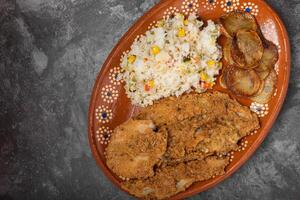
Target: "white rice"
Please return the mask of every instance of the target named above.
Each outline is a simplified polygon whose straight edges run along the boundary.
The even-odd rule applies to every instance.
[[[208,85],[212,87],[215,81],[215,76],[218,75],[221,68],[220,60],[222,56],[221,50],[217,43],[217,39],[220,35],[220,27],[209,20],[207,26],[203,28],[203,22],[198,20],[195,14],[190,15],[186,20],[182,14],[176,14],[174,18],[170,18],[158,22],[158,26],[148,31],[142,36],[134,41],[129,52],[122,57],[121,62],[121,67],[123,71],[121,77],[125,82],[126,93],[133,103],[143,107],[152,104],[154,100],[174,95],[178,96],[193,89],[198,92],[202,92],[206,91]],[[157,50],[154,54],[153,47]]]

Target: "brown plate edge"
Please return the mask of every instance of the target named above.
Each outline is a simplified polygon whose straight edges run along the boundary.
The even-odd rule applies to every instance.
[[[268,9],[273,13],[274,17],[277,21],[280,30],[284,37],[284,46],[287,51],[286,53],[287,57],[285,61],[286,65],[285,70],[286,76],[285,76],[284,84],[279,97],[279,100],[275,106],[275,110],[272,112],[272,116],[269,118],[268,122],[262,130],[260,135],[251,146],[234,166],[228,171],[223,175],[206,184],[201,190],[196,189],[189,191],[187,190],[172,197],[169,199],[180,199],[188,197],[199,193],[207,190],[213,187],[228,178],[242,166],[252,156],[259,147],[269,133],[280,112],[287,94],[290,76],[291,58],[291,53],[289,37],[286,29],[282,21],[275,11],[263,0],[262,2],[267,10]],[[97,76],[96,81],[92,90],[92,95],[91,97],[88,115],[88,135],[90,147],[97,164],[108,178],[112,182],[119,188],[127,193],[127,191],[120,187],[120,185],[114,178],[105,164],[103,163],[98,154],[95,142],[93,138],[93,112],[95,108],[96,98],[96,92],[99,88],[103,73],[104,75],[109,69],[107,68],[102,68],[100,72]],[[139,26],[135,26],[138,24],[150,15],[155,10],[159,7],[163,7],[169,5],[167,4],[172,3],[171,0],[162,0],[147,12],[133,24],[129,30],[123,36],[112,50],[107,58],[111,58],[114,52],[119,48],[119,44],[125,39],[132,34],[134,30],[138,29],[142,24]],[[112,59],[107,59],[103,65],[104,66],[109,65]]]

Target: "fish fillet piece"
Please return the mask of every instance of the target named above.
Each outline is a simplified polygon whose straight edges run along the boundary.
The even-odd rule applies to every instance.
[[[141,179],[127,181],[122,183],[122,187],[127,190],[131,193],[140,198],[147,199],[164,199],[183,191],[197,181],[202,181],[210,179],[213,175],[221,175],[225,173],[224,169],[229,164],[229,158],[219,158],[215,156],[212,156],[202,160],[191,161],[186,163],[181,163],[177,165],[171,166],[167,166],[157,171],[155,175],[150,178],[145,180]]]
[[[180,162],[198,159],[203,159],[204,157],[209,155],[208,152],[197,150],[196,148],[199,142],[203,141],[208,135],[203,132],[201,127],[205,126],[207,123],[209,124],[215,121],[215,115],[199,115],[187,120],[182,121],[166,126],[168,130],[168,147],[166,152],[164,155],[164,162],[167,162],[168,164],[172,164]]]
[[[168,147],[165,155],[164,156],[164,162],[175,163],[197,159],[201,159],[209,155],[226,153],[235,150],[237,150],[238,146],[237,144],[240,139],[259,127],[259,121],[256,114],[252,113],[247,107],[240,105],[237,101],[230,99],[228,95],[224,95],[219,93],[214,93],[214,96],[208,97],[214,99],[216,95],[223,100],[209,109],[214,110],[214,112],[203,114],[196,114],[184,120],[172,124],[164,125],[168,130]],[[198,95],[190,94],[191,97],[196,96],[195,100],[196,102],[198,96],[202,96],[207,97],[207,95]],[[183,101],[180,97],[178,101]],[[207,108],[211,104],[207,104]],[[197,104],[195,101],[193,105]]]
[[[159,162],[163,154],[165,153],[167,144],[167,132],[163,128],[156,132],[155,131],[155,126],[151,120],[130,120],[116,128],[113,134],[110,142],[106,149],[106,153],[107,165],[112,171],[120,177],[124,179],[141,178],[145,178],[150,177],[154,175],[153,167]]]
[[[199,160],[191,161],[186,164],[187,166],[187,173],[189,177],[192,177],[196,179],[196,181],[202,181],[207,180],[217,175],[221,175],[225,174],[225,168],[229,163],[229,157],[224,157],[220,158],[216,156],[209,156],[203,160]]]
[[[164,162],[169,162],[174,163],[193,160],[197,159],[201,159],[209,155],[216,154],[220,154],[229,152],[238,148],[237,142],[241,139],[241,137],[236,129],[232,127],[224,126],[217,124],[210,124],[202,125],[197,123],[198,127],[191,123],[193,120],[186,122],[183,127],[181,123],[169,128],[168,135],[168,147],[165,155],[164,156]]]
[[[187,119],[200,115],[205,117],[206,115],[211,116],[222,116],[224,117],[229,114],[233,114],[228,120],[233,120],[232,126],[234,124],[234,120],[239,121],[245,121],[253,123],[247,128],[250,124],[248,123],[245,132],[249,132],[253,125],[258,124],[257,127],[259,128],[258,118],[257,118],[256,114],[251,112],[249,108],[240,104],[235,100],[232,99],[226,94],[218,92],[208,93],[201,93],[203,94],[194,93],[183,95],[179,97],[170,97],[160,100],[156,102],[151,106],[141,109],[138,115],[134,117],[136,119],[151,120],[158,126],[174,124]],[[244,126],[239,128],[245,128]]]
[[[228,125],[226,126],[235,127],[239,132],[239,136],[243,137],[247,135],[254,130],[260,128],[260,125],[259,120],[256,114],[249,109],[249,108],[238,103],[237,101],[231,99],[229,100],[228,100],[226,105],[227,109],[227,113],[225,117],[220,118],[218,121],[221,124]]]
[[[251,112],[249,108],[240,104],[235,100],[231,99],[228,95],[218,92],[198,94],[192,93],[176,97],[171,97],[163,99],[151,106],[141,109],[140,113],[131,120],[116,129],[108,148],[107,153],[111,158],[107,161],[108,165],[115,173],[123,178],[122,187],[137,197],[147,199],[165,199],[185,190],[195,182],[207,180],[211,178],[215,175],[220,175],[224,174],[224,169],[229,163],[229,156],[219,157],[219,154],[228,154],[230,151],[237,150],[239,140],[260,127],[258,118],[255,113]],[[154,142],[156,146],[152,148],[150,141]],[[156,147],[161,149],[155,151]],[[118,134],[122,134],[121,138]]]
[[[150,119],[158,126],[173,124],[183,120],[188,119],[196,115],[203,115],[213,113],[216,111],[220,113],[224,113],[226,108],[223,101],[230,97],[228,95],[217,92],[215,93],[201,93],[203,94],[193,93],[189,94],[178,97],[171,97],[160,100],[156,102],[151,106],[142,109],[139,114],[134,118],[139,119]]]

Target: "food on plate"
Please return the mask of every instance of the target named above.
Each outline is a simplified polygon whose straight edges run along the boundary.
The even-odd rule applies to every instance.
[[[263,83],[264,81],[264,80],[269,74],[272,69],[268,70],[262,71],[257,71],[255,70],[256,73],[262,81]]]
[[[259,77],[254,70],[250,69],[243,69],[232,65],[227,67],[226,68],[224,72],[225,81],[227,88],[229,88],[234,94],[244,96],[251,96],[255,95],[258,91],[260,87],[261,83],[261,81]]]
[[[251,101],[252,100],[258,103],[266,103],[270,100],[273,95],[276,88],[277,81],[277,77],[276,73],[274,69],[272,69],[268,76],[265,80],[264,82],[264,86],[261,91],[256,94],[255,96],[251,97]]]
[[[224,30],[223,33],[227,38],[223,48],[224,59],[228,65],[224,66],[223,73],[219,79],[221,87],[226,88],[234,94],[240,96],[248,97],[252,100],[259,100],[256,102],[262,102],[267,103],[272,96],[277,80],[274,76],[274,68],[279,57],[276,45],[265,39],[258,26],[254,17],[248,14],[239,12],[231,12],[220,19]],[[272,71],[273,75],[269,75]]]
[[[194,93],[186,94],[179,97],[168,97],[155,102],[153,105],[144,108],[132,119],[116,128],[109,144],[106,150],[107,165],[115,174],[123,179],[122,187],[139,198],[162,199],[167,198],[179,192],[183,191],[195,182],[209,179],[216,175],[224,174],[225,167],[229,164],[229,157],[218,157],[238,149],[238,142],[247,135],[260,127],[257,115],[251,112],[249,108],[240,104],[225,94],[218,92],[211,93],[207,92],[202,94]]]
[[[223,47],[223,56],[225,60],[227,63],[227,64],[231,65],[235,63],[233,59],[231,54],[232,44],[233,42],[231,38],[226,38],[226,41]]]
[[[223,74],[221,75],[220,75],[219,79],[219,83],[221,87],[227,89],[227,84],[226,86],[225,77],[224,79],[225,75]]]
[[[153,120],[154,124],[160,127],[167,124],[174,124],[180,121],[186,120],[198,115],[206,115],[210,114],[212,115],[215,113],[214,106],[218,106],[219,113],[225,113],[225,102],[227,95],[219,93],[213,95],[209,93],[205,93],[197,96],[197,94],[185,95],[178,97],[173,97],[165,98],[161,100],[156,102],[151,106],[146,107],[141,110],[138,115],[133,118],[136,119],[142,119]]]
[[[262,92],[264,88],[265,84],[265,81],[263,80],[262,79],[259,89],[256,94],[252,96],[252,97],[256,96]]]
[[[166,152],[167,139],[167,134],[166,130],[162,129],[156,133],[155,126],[151,120],[129,120],[129,121],[121,125],[114,130],[114,134],[112,136],[110,145],[106,148],[107,158],[107,164],[110,169],[115,173],[122,177],[131,178],[144,178],[149,177],[154,175],[153,167],[160,161],[162,156]]]
[[[133,180],[123,183],[122,187],[126,190],[130,191],[134,195],[140,198],[149,199],[165,199],[170,197],[180,192],[184,191],[196,181],[202,181],[207,180],[216,175],[222,175],[225,173],[224,169],[229,163],[229,158],[219,158],[215,156],[211,156],[206,158],[202,160],[196,160],[189,162],[185,163],[181,163],[177,165],[173,165],[163,168],[156,173],[155,176],[145,180],[141,179]]]
[[[258,103],[267,103],[273,95],[277,82],[277,77],[274,67],[278,59],[278,48],[271,42],[266,40],[261,33],[254,17],[250,13],[232,12],[220,18],[221,26],[209,20],[206,25],[194,14],[187,16],[177,13],[172,17],[159,21],[156,26],[137,38],[132,45],[130,50],[123,54],[121,61],[122,74],[118,77],[124,79],[126,92],[132,103],[141,107],[138,113],[126,122],[118,126],[114,131],[105,152],[107,166],[121,179],[121,187],[137,197],[145,199],[165,199],[185,190],[196,182],[207,180],[215,176],[224,174],[230,160],[228,156],[233,151],[238,150],[240,141],[252,132],[260,128],[259,118],[247,107],[242,105],[227,94],[207,90],[212,88],[222,68],[222,73],[218,78],[221,87],[226,88],[231,94],[247,98]],[[221,32],[227,37],[223,46],[224,68],[220,61],[222,57],[222,51],[217,42]],[[223,42],[223,36],[218,40]]]
[[[239,30],[252,31],[256,31],[258,28],[255,18],[249,13],[245,12],[232,12],[220,18],[220,21],[225,30],[225,34],[229,37],[234,37]]]
[[[267,72],[267,75],[261,76],[263,80],[264,79],[265,79],[273,68],[277,61],[279,56],[277,46],[272,43],[268,41],[265,41],[264,44],[264,49],[262,58],[257,68],[254,70],[261,74],[264,74],[264,72]]]
[[[185,162],[197,159],[200,159],[210,155],[226,153],[238,149],[238,145],[237,144],[240,139],[248,134],[247,130],[241,132],[240,127],[244,127],[251,130],[257,128],[257,121],[253,120],[252,117],[251,112],[245,114],[244,118],[234,116],[237,112],[229,112],[230,114],[229,119],[224,120],[216,116],[208,116],[209,120],[204,119],[199,116],[192,119],[183,121],[168,127],[168,147],[163,162],[167,164],[172,163],[172,164],[176,163]],[[230,124],[229,126],[224,124],[226,123]],[[245,118],[245,122],[241,120]],[[225,114],[221,115],[224,117]]]
[[[236,39],[233,40],[233,44],[232,53],[233,58],[240,67],[249,69],[250,68],[255,68],[259,63],[262,58],[264,49],[263,48],[262,42],[260,38],[256,32],[254,31],[239,30],[236,35]]]
[[[215,83],[216,78],[222,66],[220,60],[222,56],[222,52],[220,47],[217,43],[217,39],[220,34],[220,26],[209,20],[204,28],[203,22],[199,20],[195,14],[191,14],[187,19],[184,15],[177,13],[175,16],[158,22],[156,27],[149,30],[143,35],[134,41],[129,52],[123,55],[120,65],[123,71],[120,77],[125,81],[125,90],[132,103],[143,107],[152,104],[154,100],[170,96],[178,96],[184,93],[193,90],[201,93],[212,87]]]
[[[258,123],[256,115],[250,112],[248,108],[242,106],[235,101],[230,99],[227,95],[219,93],[210,94],[209,93],[199,95],[195,94],[185,95],[178,98],[172,97],[155,102],[154,105],[142,109],[135,119],[143,119],[152,120],[157,127],[166,126],[168,127],[168,146],[167,151],[164,157],[168,162],[185,161],[192,159],[195,157],[203,156],[214,153],[221,153],[236,149],[238,140],[243,137],[253,129],[257,128]],[[238,131],[242,126],[244,132],[239,133]],[[226,115],[226,118],[222,118]]]

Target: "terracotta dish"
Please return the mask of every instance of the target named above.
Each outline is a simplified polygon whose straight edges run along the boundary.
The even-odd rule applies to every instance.
[[[260,145],[268,133],[275,121],[281,108],[285,98],[288,86],[290,71],[290,48],[288,36],[285,28],[281,20],[265,1],[261,0],[162,0],[136,22],[122,38],[112,51],[106,60],[96,80],[91,98],[89,112],[88,125],[88,136],[92,152],[98,164],[108,178],[120,188],[120,179],[111,172],[106,165],[104,153],[107,144],[114,128],[126,121],[140,109],[132,105],[129,98],[126,96],[123,83],[116,78],[120,70],[120,59],[123,53],[129,50],[130,46],[136,37],[144,33],[150,28],[155,25],[156,21],[161,19],[176,12],[180,12],[186,15],[190,13],[195,12],[205,21],[209,19],[216,21],[222,16],[229,12],[237,10],[248,12],[255,16],[265,38],[273,43],[277,46],[279,53],[279,59],[275,67],[275,69],[278,79],[276,87],[276,91],[270,101],[266,104],[259,104],[242,97],[234,97],[242,104],[248,106],[260,116],[261,128],[245,138],[241,142],[239,151],[231,153],[231,163],[226,169],[226,173],[221,176],[217,176],[212,179],[194,184],[185,191],[172,197],[172,199],[181,199],[198,193],[208,189],[214,186],[230,176],[245,163]],[[219,81],[217,85],[212,89],[227,93],[228,91],[218,85]]]

